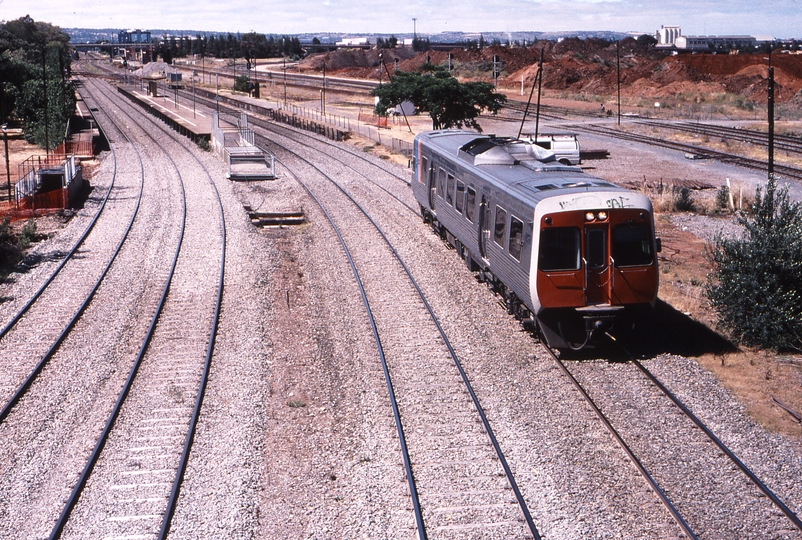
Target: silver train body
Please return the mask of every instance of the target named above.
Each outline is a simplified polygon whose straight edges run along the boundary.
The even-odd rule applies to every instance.
[[[530,142],[455,130],[420,133],[414,141],[414,168],[412,187],[423,217],[455,249],[473,271],[502,295],[509,312],[523,320],[526,326],[537,324],[549,347],[578,349],[593,344],[601,333],[631,327],[636,311],[655,305],[659,278],[657,256],[661,243],[655,237],[652,205],[647,197],[584,173],[579,168],[556,163],[554,156]]]

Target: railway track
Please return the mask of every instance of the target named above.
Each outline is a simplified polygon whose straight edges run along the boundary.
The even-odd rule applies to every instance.
[[[377,350],[381,360],[388,390],[393,402],[394,417],[402,447],[419,538],[451,538],[464,533],[476,538],[540,538],[531,516],[476,396],[458,359],[430,305],[382,228],[348,192],[355,188],[345,186],[304,159],[306,171],[294,173],[318,204],[335,229],[352,268],[372,327]],[[284,160],[294,159],[289,150],[273,142],[270,146],[274,154],[287,156]]]
[[[768,147],[768,134],[760,131],[709,124],[686,122],[665,122],[652,120],[636,122],[642,125],[714,137],[720,137],[725,140],[734,140],[761,146]],[[775,135],[774,147],[776,151],[784,151],[790,154],[802,154],[802,138],[782,135]]]
[[[210,174],[189,148],[176,134],[152,121],[136,107],[126,105],[130,121],[148,130],[153,129],[170,140],[176,154],[183,151],[192,158],[179,166],[169,152],[165,154],[177,174],[185,197],[182,233],[160,301],[125,385],[85,468],[51,534],[51,538],[131,534],[157,534],[162,539],[168,534],[190,452],[208,378],[221,306],[225,268],[225,221],[219,195]],[[208,245],[219,245],[217,252]],[[106,517],[98,523],[97,516]]]
[[[727,537],[760,534],[791,534],[792,529],[802,534],[802,520],[776,495],[696,416],[653,374],[639,361],[627,353],[628,364],[572,363],[561,360],[552,350],[547,348],[552,359],[575,386],[675,520],[687,538],[702,538],[717,534]],[[751,529],[733,528],[731,510],[733,505],[751,516]],[[663,399],[662,404],[647,395],[658,393]],[[739,479],[733,472],[733,466],[745,476]],[[674,442],[675,432],[677,440],[685,442],[681,448]],[[657,414],[647,414],[648,409],[661,409]],[[711,499],[711,495],[725,502],[719,504]],[[659,423],[647,418],[665,419]],[[694,432],[688,421],[699,429]],[[624,378],[633,382],[622,385]],[[671,410],[668,401],[677,407]],[[706,501],[702,508],[699,501]],[[772,504],[779,512],[772,511]],[[692,451],[694,455],[683,457]]]
[[[138,213],[144,182],[141,160],[129,140],[122,152],[135,153],[140,164],[138,170],[120,171],[120,180],[117,186],[116,152],[112,151],[114,168],[109,188],[95,215],[78,240],[43,283],[11,318],[0,331],[0,351],[4,364],[2,370],[6,375],[0,387],[0,402],[4,404],[0,412],[1,423],[24,395],[67,337],[88,306],[113,264],[129,234]],[[129,221],[119,220],[115,214],[129,212]],[[132,189],[137,191],[134,199],[120,193]],[[102,215],[103,221],[98,228],[104,230],[94,230]],[[123,138],[125,133],[117,131],[117,135]],[[110,213],[104,214],[108,202]],[[82,252],[89,253],[91,257],[82,256]],[[109,204],[113,189],[115,194]],[[104,256],[108,260],[103,264]]]
[[[113,265],[101,294],[107,289],[118,316],[92,323],[106,304],[106,294],[97,298],[58,352],[67,359],[55,359],[3,425],[6,456],[14,462],[3,478],[8,510],[0,513],[3,528],[14,537],[41,535],[52,527],[50,538],[100,536],[124,529],[167,529],[198,412],[212,348],[222,288],[224,236],[221,240],[219,271],[214,269],[215,252],[207,253],[209,218],[215,219],[214,200],[196,186],[190,194],[187,239],[184,243],[173,234],[175,228],[158,229],[158,218],[145,227],[138,219],[117,263]],[[152,177],[148,185],[161,191],[144,190],[149,209],[167,217],[172,213],[169,190]],[[88,456],[87,442],[61,427],[76,423],[71,432],[102,433],[79,478],[75,462]],[[175,258],[168,269],[145,269],[141,261],[158,260],[173,246]],[[82,364],[83,379],[63,376],[62,368],[75,360]],[[122,279],[125,267],[138,268],[144,285]],[[159,442],[162,457],[146,451],[136,452],[148,440]],[[51,428],[32,438],[30,424]],[[161,299],[149,295],[156,281],[161,282]],[[125,130],[138,131],[136,121],[127,117]],[[166,491],[159,480],[170,477],[168,470],[174,471],[173,482],[167,482]],[[218,230],[222,236],[222,210],[218,202]],[[141,493],[150,487],[163,494],[155,497]],[[159,460],[172,463],[171,467],[149,467]],[[61,398],[36,405],[53,392]],[[136,254],[132,244],[142,246],[141,241],[150,247]],[[45,476],[45,482],[24,480],[32,475]],[[137,353],[129,339],[143,339]],[[67,450],[72,459],[58,459],[58,452]],[[89,344],[92,348],[76,355],[75,348]],[[62,500],[69,499],[53,528]],[[119,489],[129,477],[132,490]],[[118,309],[118,302],[128,299],[128,308]],[[193,368],[182,368],[182,361],[194,364]],[[116,104],[109,114],[121,115]],[[107,342],[122,338],[116,348]],[[162,475],[149,485],[146,479]],[[100,122],[105,129],[114,129],[108,123]],[[18,459],[24,454],[30,465]],[[118,292],[121,283],[127,292]],[[76,393],[76,384],[85,391]],[[105,429],[102,419],[108,413]],[[160,433],[148,428],[158,426]],[[38,415],[49,420],[35,420]],[[129,501],[120,500],[125,493]]]
[[[697,159],[715,159],[719,161],[761,171],[767,171],[767,163],[763,161],[686,144],[648,136],[632,134],[597,124],[573,124],[562,126],[567,129],[601,135],[627,141],[635,142],[669,149],[694,155]],[[774,169],[776,174],[793,180],[802,180],[802,169],[775,164]]]

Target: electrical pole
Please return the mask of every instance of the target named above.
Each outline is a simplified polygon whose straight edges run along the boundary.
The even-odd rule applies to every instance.
[[[47,91],[46,62],[46,43],[42,49],[42,69],[44,96],[45,143],[46,147],[46,155],[49,155],[50,151],[49,130],[49,111]]]
[[[771,50],[769,56],[768,80],[767,91],[767,103],[768,125],[768,173],[769,179],[773,176],[774,170],[774,69],[771,65]]]
[[[381,87],[382,81],[383,59],[383,53],[379,52],[379,63],[380,61],[379,70],[379,87]],[[380,115],[377,114],[377,129],[381,128],[380,127]]]
[[[539,118],[541,98],[542,79],[543,67],[543,49],[541,49],[540,59],[539,63],[538,80],[538,95],[536,113],[535,142],[536,141],[539,133]]]
[[[3,131],[3,135],[5,148],[5,160],[7,180],[8,196],[8,200],[10,205],[12,198],[12,189],[10,179],[10,174],[9,155],[7,133],[7,124],[3,124],[0,127]]]
[[[617,73],[617,122],[620,127],[621,121],[621,89],[620,66],[620,41],[616,41]]]

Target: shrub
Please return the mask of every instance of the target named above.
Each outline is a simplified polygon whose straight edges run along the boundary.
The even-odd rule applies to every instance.
[[[716,211],[721,211],[729,209],[729,203],[730,191],[727,185],[722,185],[717,191],[715,201],[715,205]]]
[[[771,178],[765,188],[765,196],[758,187],[751,214],[738,218],[745,231],[739,239],[726,238],[721,233],[715,238],[711,253],[714,270],[706,289],[707,296],[718,313],[719,325],[730,334],[735,341],[746,345],[777,350],[802,350],[802,207],[789,199],[787,186],[777,189],[776,179]]]
[[[17,238],[11,230],[9,218],[5,216],[0,223],[0,282],[3,282],[14,267],[22,257],[21,251],[18,245]]]
[[[673,190],[674,200],[674,206],[677,211],[693,211],[694,209],[693,193],[690,189],[686,187],[674,186]]]
[[[35,241],[37,237],[36,232],[36,223],[35,218],[31,217],[25,224],[22,229],[17,242],[19,247],[22,249],[24,249],[30,246],[31,242]]]
[[[233,88],[234,91],[244,92],[248,92],[250,88],[249,83],[249,78],[245,76],[237,76]]]

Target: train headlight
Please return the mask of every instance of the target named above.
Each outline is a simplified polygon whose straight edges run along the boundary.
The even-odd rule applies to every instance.
[[[595,215],[591,212],[586,212],[585,216],[585,220],[588,222],[594,221],[595,217]]]
[[[599,211],[601,212],[598,212],[597,217],[600,221],[603,221],[607,219],[607,213],[603,211]]]

